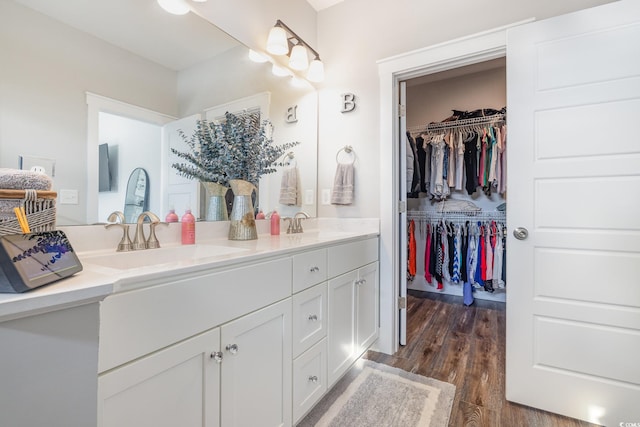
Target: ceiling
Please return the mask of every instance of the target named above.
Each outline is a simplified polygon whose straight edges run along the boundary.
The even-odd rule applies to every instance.
[[[66,24],[173,70],[179,71],[211,58],[233,47],[237,46],[239,42],[222,31],[212,24],[193,13],[180,16],[172,15],[166,12],[153,0],[118,0],[98,1],[76,0],[53,1],[49,0],[12,0],[18,3],[40,12]]]
[[[69,0],[60,1],[44,0],[12,0],[18,3],[44,14],[75,28],[176,71],[180,71],[209,59],[237,45],[237,41],[210,23],[193,13],[180,16],[172,15],[166,12],[153,0],[113,0],[103,1]],[[324,9],[344,0],[307,0],[316,11]]]

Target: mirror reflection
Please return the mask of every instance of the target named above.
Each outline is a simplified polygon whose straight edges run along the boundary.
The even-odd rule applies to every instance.
[[[16,167],[15,160],[20,154],[42,157],[55,161],[54,190],[70,189],[79,191],[78,204],[58,204],[57,224],[64,225],[104,222],[109,212],[123,208],[129,172],[138,166],[149,174],[149,209],[163,218],[172,204],[180,215],[188,205],[195,208],[208,202],[207,194],[198,182],[181,180],[168,166],[170,148],[180,128],[187,133],[198,118],[214,118],[226,112],[251,107],[256,98],[267,97],[267,104],[260,104],[264,117],[273,121],[277,143],[300,141],[295,151],[301,172],[303,207],[279,205],[281,171],[276,172],[260,182],[259,208],[266,212],[273,210],[316,212],[317,95],[312,87],[294,88],[289,80],[273,76],[270,65],[251,62],[248,58],[248,49],[193,13],[180,17],[170,15],[160,9],[155,0],[115,0],[107,2],[28,0],[1,0],[0,5],[0,26],[10,43],[0,44],[0,52],[6,60],[0,70],[0,94],[5,102],[0,105],[0,167]],[[153,125],[151,147],[147,149],[138,134],[119,133],[112,125],[104,133],[105,123],[115,117]],[[99,144],[107,144],[111,169],[110,190],[99,192]],[[88,105],[88,92],[120,104],[122,108],[102,108],[105,104]],[[131,111],[133,107],[156,115],[139,117]],[[168,185],[173,185],[173,201],[166,197]],[[291,120],[291,111],[297,113],[297,121]]]
[[[132,171],[128,180],[124,208],[123,212],[125,219],[125,223],[135,223],[139,215],[143,212],[148,211],[149,207],[149,187],[150,189],[149,177],[146,171],[141,168],[137,168]]]

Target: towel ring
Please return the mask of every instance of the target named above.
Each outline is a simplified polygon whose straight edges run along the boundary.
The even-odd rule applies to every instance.
[[[336,162],[340,164],[339,157],[340,153],[343,151],[352,157],[352,161],[346,164],[354,164],[356,159],[355,153],[351,145],[347,145],[338,150],[336,154]]]
[[[297,165],[297,160],[295,159],[295,155],[293,151],[290,151],[283,156],[282,165],[287,166],[292,166],[292,164]]]

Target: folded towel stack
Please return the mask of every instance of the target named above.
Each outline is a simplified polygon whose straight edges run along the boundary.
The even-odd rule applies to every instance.
[[[3,168],[0,168],[0,188],[5,189],[13,189],[24,190],[29,189],[49,191],[52,187],[52,180],[47,175],[40,173],[23,170]]]

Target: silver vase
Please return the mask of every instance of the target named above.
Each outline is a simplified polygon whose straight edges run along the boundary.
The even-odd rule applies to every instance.
[[[257,231],[254,214],[254,209],[252,199],[252,192],[257,190],[253,184],[247,181],[241,180],[230,180],[229,182],[234,195],[233,203],[230,218],[229,240],[250,240],[257,239]]]
[[[207,221],[226,221],[229,219],[225,197],[229,187],[227,187],[215,182],[202,182],[206,192],[208,200],[209,200],[205,217]]]

